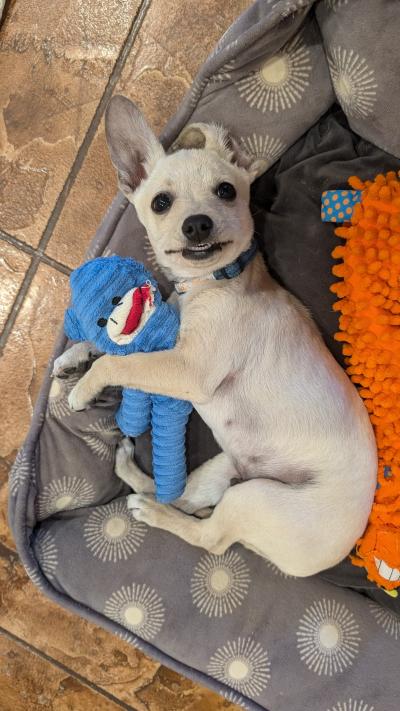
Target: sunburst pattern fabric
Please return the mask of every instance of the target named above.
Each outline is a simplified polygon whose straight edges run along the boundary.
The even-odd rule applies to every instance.
[[[89,425],[82,437],[83,441],[85,441],[95,455],[99,457],[100,460],[112,462],[114,461],[116,443],[109,437],[118,431],[113,415],[99,418],[96,422]]]
[[[353,664],[355,658],[359,652],[360,642],[360,629],[354,617],[353,613],[349,611],[345,605],[332,600],[323,599],[315,602],[307,608],[299,623],[297,634],[297,647],[302,661],[309,669],[319,675],[332,676],[343,671]]]
[[[263,161],[263,169],[265,170],[277,160],[283,153],[286,147],[285,145],[279,137],[274,137],[268,134],[258,134],[254,133],[250,135],[240,137],[240,142],[248,155],[254,157],[255,159]]]
[[[326,7],[331,10],[335,11],[348,4],[349,0],[324,0]]]
[[[155,637],[160,631],[164,623],[165,617],[165,609],[161,598],[156,591],[145,584],[139,584],[133,583],[129,586],[124,586],[112,594],[105,604],[104,614],[144,639],[149,640]]]
[[[195,568],[191,580],[191,592],[194,605],[205,615],[209,617],[221,617],[228,614],[232,614],[237,606],[241,605],[247,594],[251,582],[248,568],[240,555],[234,551],[229,551],[219,557],[208,553],[202,556]]]
[[[245,711],[250,711],[250,707],[243,701],[241,696],[240,695],[232,691],[228,691],[230,692],[223,692],[222,697],[227,701],[232,704],[234,704],[238,706]]]
[[[374,71],[364,57],[362,57],[352,49],[338,47],[331,48],[327,58],[334,88],[338,100],[347,114],[356,118],[364,119],[373,113],[377,99],[377,93],[378,85],[376,81]]]
[[[370,610],[377,623],[382,627],[385,633],[396,640],[400,640],[400,617],[395,613],[375,603],[370,603]]]
[[[235,640],[228,641],[216,651],[209,661],[208,670],[214,677],[248,696],[257,697],[268,684],[271,677],[271,666],[268,654],[261,644],[250,637],[240,637]]]
[[[61,420],[66,417],[70,416],[72,412],[69,406],[68,399],[68,395],[79,380],[79,374],[74,374],[65,379],[54,378],[52,381],[49,393],[47,412],[47,416],[51,416],[57,420]]]
[[[105,563],[109,562],[116,563],[127,560],[135,554],[141,545],[145,536],[147,528],[144,524],[135,520],[128,510],[125,499],[120,499],[102,507],[97,507],[89,516],[84,526],[84,539],[87,547],[93,555]]]
[[[258,69],[236,83],[239,94],[250,106],[264,113],[271,112],[280,113],[293,108],[302,98],[306,89],[309,85],[309,81],[312,68],[309,49],[305,44],[300,34],[282,49],[264,62]]]
[[[332,707],[327,711],[375,711],[375,707],[361,700],[350,698],[345,701],[339,701]]]
[[[10,496],[14,497],[17,496],[19,489],[24,485],[27,480],[34,472],[33,462],[22,448],[18,453],[9,474],[9,486]]]
[[[58,512],[87,506],[94,502],[95,498],[95,491],[93,485],[83,477],[73,476],[69,477],[65,476],[60,479],[53,480],[48,485],[44,486],[37,499],[37,510],[39,519],[44,519]]]
[[[42,572],[48,579],[52,580],[55,576],[58,566],[58,549],[53,535],[47,529],[41,529],[38,534],[35,541],[35,550]]]

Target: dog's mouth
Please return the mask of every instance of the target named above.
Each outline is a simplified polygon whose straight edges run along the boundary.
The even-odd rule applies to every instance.
[[[226,241],[224,242],[206,242],[195,245],[187,246],[180,250],[171,250],[167,253],[181,253],[184,259],[195,261],[205,260],[209,258],[214,254],[222,251],[224,247],[231,243],[231,241]]]

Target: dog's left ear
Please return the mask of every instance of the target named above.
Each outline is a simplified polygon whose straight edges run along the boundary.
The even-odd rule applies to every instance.
[[[150,173],[158,160],[164,156],[164,150],[160,142],[156,137],[140,111],[132,101],[123,96],[115,95],[110,101],[106,110],[105,119],[106,137],[112,162],[117,170],[119,185],[120,189],[128,199],[132,198],[134,192],[140,184]]]
[[[217,124],[193,123],[185,127],[173,144],[172,151],[176,151],[180,149],[207,149],[215,151],[225,159],[236,164],[248,172],[251,183],[264,172],[266,168],[266,162],[261,159],[250,156],[234,137],[223,127]]]

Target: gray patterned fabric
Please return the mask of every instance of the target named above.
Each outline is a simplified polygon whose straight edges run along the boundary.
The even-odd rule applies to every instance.
[[[171,535],[136,521],[126,509],[126,488],[114,474],[115,447],[121,436],[112,418],[120,397],[117,389],[108,389],[88,412],[71,413],[66,398],[74,380],[52,382],[47,376],[37,403],[31,429],[10,478],[10,519],[20,556],[30,577],[50,598],[116,633],[169,666],[210,687],[250,711],[398,711],[400,686],[397,673],[400,639],[398,603],[367,582],[364,573],[345,562],[337,568],[306,580],[285,577],[271,564],[238,545],[218,557],[192,547]],[[324,189],[342,186],[353,172],[366,179],[380,171],[400,168],[399,92],[393,92],[400,71],[400,14],[397,0],[258,0],[223,37],[199,74],[183,104],[162,137],[168,147],[188,121],[217,120],[228,126],[250,152],[263,159],[265,172],[254,185],[253,204],[257,233],[273,274],[310,307],[332,352],[340,359],[332,338],[337,325],[331,307],[331,251],[335,243],[331,227],[320,223],[319,198]],[[133,256],[151,265],[166,295],[171,287],[158,271],[134,211],[120,195],[111,206],[93,242],[89,256],[114,253]],[[190,423],[188,455],[191,470],[218,450],[211,434],[196,414]],[[142,466],[149,467],[149,440],[142,436],[136,448]],[[65,337],[60,337],[53,358],[66,347]]]

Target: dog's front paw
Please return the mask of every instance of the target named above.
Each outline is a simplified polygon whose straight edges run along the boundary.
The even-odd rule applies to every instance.
[[[157,503],[152,495],[144,494],[132,494],[127,497],[127,508],[131,510],[133,515],[136,519],[154,527],[162,527],[167,507],[165,505]]]
[[[83,379],[78,382],[69,394],[68,399],[69,406],[72,411],[81,411],[87,409],[91,401],[91,399],[86,393],[83,381]]]
[[[56,377],[65,379],[74,374],[83,374],[89,369],[94,360],[98,358],[100,354],[89,342],[82,342],[74,345],[59,356],[55,361],[53,366],[52,377]]]
[[[52,373],[52,377],[64,378],[68,377],[77,371],[77,364],[70,354],[71,348],[69,350],[60,355],[54,362],[53,367]]]

